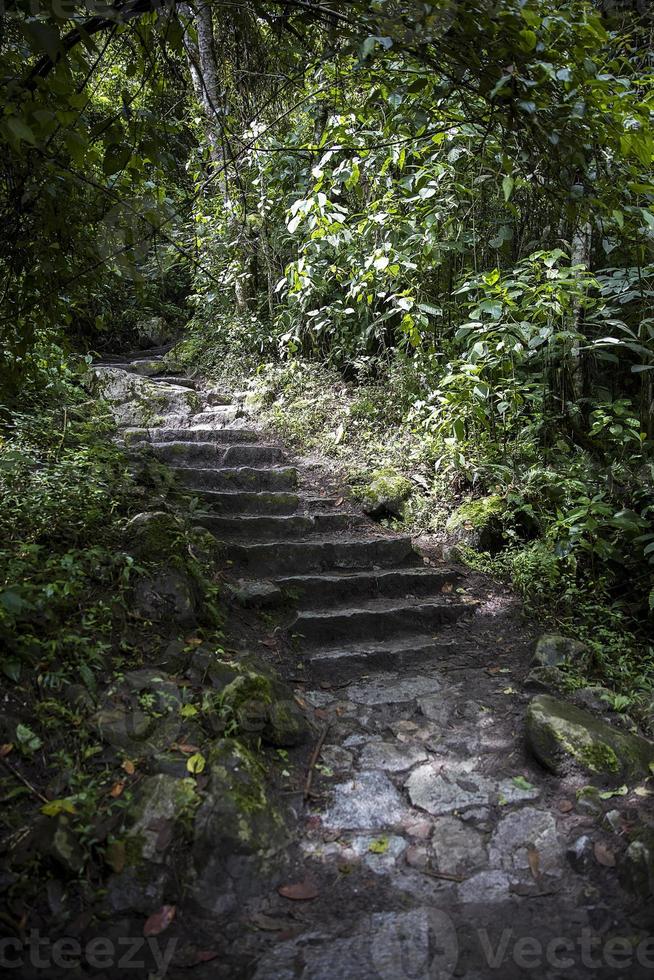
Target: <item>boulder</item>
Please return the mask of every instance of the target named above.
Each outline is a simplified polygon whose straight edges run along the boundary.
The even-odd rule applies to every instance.
[[[292,747],[305,741],[309,733],[309,728],[304,715],[295,701],[292,690],[275,677],[267,676],[251,671],[241,674],[225,687],[220,696],[220,703],[223,713],[236,721],[241,732],[261,737],[264,742],[279,747]]]
[[[194,823],[190,898],[203,912],[219,914],[232,910],[238,901],[260,891],[263,880],[278,873],[282,853],[289,841],[284,814],[272,801],[266,789],[264,768],[255,755],[233,740],[220,740],[211,750],[208,760],[210,779],[206,797],[197,811]]]
[[[548,634],[539,636],[531,663],[533,668],[558,667],[564,664],[580,664],[587,660],[589,651],[587,645],[580,641],[557,634]]]
[[[654,837],[650,831],[645,840],[637,839],[631,842],[622,857],[619,868],[620,879],[624,887],[644,899],[648,898],[654,894]]]
[[[479,551],[494,553],[500,550],[503,544],[503,518],[506,508],[506,501],[497,494],[466,502],[457,508],[447,520],[446,531],[451,544],[463,546]]]
[[[161,568],[139,579],[135,587],[133,595],[133,608],[142,618],[157,623],[164,623],[187,627],[194,627],[198,621],[199,596],[196,585],[190,575],[175,568]]]
[[[528,706],[526,721],[527,740],[533,754],[547,769],[561,776],[571,769],[603,776],[608,780],[621,782],[630,777],[640,778],[651,774],[650,767],[654,765],[654,743],[643,738],[617,729],[580,708],[547,695],[538,695]]]
[[[365,488],[359,490],[356,495],[360,497],[364,512],[376,519],[388,517],[402,517],[404,509],[404,505],[412,490],[412,485],[409,479],[390,467],[373,471]]]
[[[170,384],[157,384],[146,378],[120,368],[98,366],[94,369],[95,383],[98,394],[107,401],[115,420],[119,425],[149,428],[160,424],[164,416],[172,416],[181,424],[188,420],[200,410],[200,399],[196,392],[187,388]]]
[[[174,516],[164,511],[152,511],[137,514],[126,523],[124,534],[126,547],[132,555],[146,561],[159,561],[169,557],[174,550],[176,542],[180,533],[180,526]]]
[[[137,757],[153,755],[167,748],[178,735],[181,725],[180,709],[182,701],[179,689],[169,676],[155,669],[143,669],[130,672],[117,684],[109,688],[105,694],[105,703],[92,718],[92,723],[104,741]]]
[[[557,667],[551,666],[538,666],[532,668],[527,675],[524,682],[524,686],[527,690],[538,691],[551,691],[560,692],[564,690],[565,686],[565,676]]]

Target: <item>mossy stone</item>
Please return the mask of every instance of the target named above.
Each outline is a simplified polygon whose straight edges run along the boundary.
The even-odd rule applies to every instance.
[[[589,651],[585,643],[562,635],[549,633],[539,636],[532,661],[532,667],[556,667],[562,664],[571,663],[577,664],[586,660]]]
[[[650,774],[654,761],[654,744],[640,736],[617,730],[606,722],[575,706],[546,695],[538,695],[528,706],[526,722],[528,742],[534,754],[544,766],[559,776],[574,767],[586,773],[603,776],[607,781],[621,781],[630,777],[640,778]]]
[[[458,507],[450,516],[446,525],[447,534],[453,544],[459,544],[476,550],[495,552],[500,549],[503,541],[502,528],[502,520],[506,510],[506,501],[498,495],[491,495],[486,497],[469,501]]]
[[[302,743],[308,735],[308,725],[293,696],[293,692],[277,678],[249,671],[241,674],[225,687],[220,696],[221,707],[236,721],[239,731],[244,735],[260,736],[266,743],[279,747],[290,747]]]
[[[412,485],[410,480],[396,470],[389,468],[382,468],[372,472],[366,485],[356,491],[356,495],[360,498],[364,511],[372,517],[378,518],[387,517],[399,517],[403,516],[404,504],[412,490]]]

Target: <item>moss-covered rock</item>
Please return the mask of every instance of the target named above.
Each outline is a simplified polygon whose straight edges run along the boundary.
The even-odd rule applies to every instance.
[[[159,561],[169,556],[174,550],[180,534],[180,525],[173,515],[162,511],[152,511],[137,514],[127,522],[124,533],[126,545],[132,555],[146,561]]]
[[[563,774],[569,769],[579,769],[583,772],[603,776],[608,782],[649,775],[654,762],[654,744],[639,736],[617,730],[602,720],[575,706],[546,695],[541,695],[533,699],[528,709],[526,721],[528,742],[533,753],[545,767],[557,774]]]
[[[501,548],[503,541],[503,519],[506,509],[506,501],[498,495],[491,495],[486,497],[469,501],[459,506],[450,516],[446,525],[446,531],[451,544],[460,545],[480,551],[496,552]]]
[[[278,863],[277,858],[287,845],[288,837],[284,814],[271,798],[266,786],[265,771],[257,757],[242,745],[232,740],[223,740],[216,743],[209,755],[210,782],[206,797],[197,813],[194,825],[193,866],[191,897],[201,909],[218,913],[227,911],[234,907],[237,899],[260,889],[262,879],[274,872]]]
[[[563,664],[583,664],[590,653],[585,643],[562,635],[546,633],[540,636],[537,641],[532,661],[532,667],[557,667]]]
[[[396,470],[389,468],[383,468],[372,472],[366,484],[356,490],[355,494],[360,501],[365,512],[373,518],[396,517],[402,517],[405,502],[412,492],[412,485],[410,480]]]
[[[225,687],[220,696],[220,703],[228,725],[233,719],[241,734],[260,736],[266,743],[279,747],[290,747],[301,743],[307,738],[309,729],[305,718],[295,700],[292,691],[276,677],[250,671],[241,674]]]

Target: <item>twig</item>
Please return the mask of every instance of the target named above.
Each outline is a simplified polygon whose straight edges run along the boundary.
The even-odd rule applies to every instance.
[[[432,877],[439,879],[461,883],[466,880],[465,876],[458,875],[451,873],[424,869],[423,873]]]
[[[310,760],[304,786],[304,799],[307,800],[311,794],[311,789],[314,770],[331,724],[328,721],[324,726],[321,733]]]
[[[28,780],[5,759],[0,760],[2,762],[12,775],[18,779],[36,796],[43,802],[47,804],[50,801],[35,788]]]

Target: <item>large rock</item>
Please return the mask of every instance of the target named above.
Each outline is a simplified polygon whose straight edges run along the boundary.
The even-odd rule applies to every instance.
[[[199,597],[196,584],[189,575],[175,568],[161,568],[139,579],[134,589],[133,600],[134,608],[142,618],[159,623],[169,623],[185,627],[194,627],[198,620]]]
[[[164,417],[173,416],[180,422],[187,421],[200,410],[200,400],[196,392],[187,388],[170,384],[157,384],[146,378],[119,368],[98,366],[94,370],[98,394],[108,402],[113,415],[118,424],[148,428],[160,424]]]
[[[464,546],[475,550],[494,553],[501,549],[503,542],[503,518],[507,505],[501,496],[493,495],[487,497],[470,501],[461,505],[451,515],[446,524],[446,531],[451,544]]]
[[[233,910],[237,902],[259,891],[264,880],[277,872],[282,861],[281,855],[289,841],[284,814],[271,799],[265,785],[265,770],[254,754],[232,740],[222,740],[213,747],[208,760],[210,782],[206,797],[197,812],[194,823],[194,839],[192,848],[191,899],[200,910],[212,916]]]
[[[331,805],[322,816],[323,826],[342,830],[381,830],[400,824],[407,815],[407,809],[399,792],[386,774],[379,771],[364,771],[357,774],[355,778],[333,786]]]
[[[546,695],[540,695],[532,700],[527,711],[526,724],[528,743],[535,756],[547,768],[559,776],[571,769],[579,769],[586,773],[602,775],[608,779],[622,781],[631,777],[640,778],[651,774],[651,768],[654,764],[654,743],[639,736],[618,730],[580,708]]]
[[[532,667],[537,668],[557,667],[563,664],[577,664],[584,661],[587,657],[589,652],[586,644],[580,641],[557,634],[543,634],[538,639],[532,661]]]
[[[279,747],[292,747],[305,741],[309,733],[308,724],[293,695],[293,691],[275,677],[249,671],[241,674],[224,688],[220,696],[220,702],[229,722],[234,719],[243,734],[260,736],[264,742]]]
[[[391,468],[384,468],[373,472],[365,488],[358,492],[364,512],[373,518],[394,517],[402,517],[405,502],[410,495],[412,488],[412,483],[404,476]]]
[[[131,911],[149,914],[161,904],[166,887],[176,877],[172,871],[171,844],[183,836],[183,826],[188,824],[199,801],[194,780],[189,778],[180,779],[166,774],[158,774],[149,777],[141,784],[134,799],[128,807],[123,824],[124,836],[120,842],[125,868],[110,878],[106,897],[112,911]]]
[[[170,556],[175,547],[180,531],[180,525],[174,516],[163,511],[152,511],[137,514],[127,522],[124,532],[126,547],[132,555],[147,561],[158,561]]]
[[[137,757],[154,755],[166,749],[177,738],[181,725],[180,708],[182,703],[179,689],[168,675],[155,669],[143,669],[130,672],[118,683],[109,688],[104,694],[104,703],[92,718],[92,723],[104,741]]]

